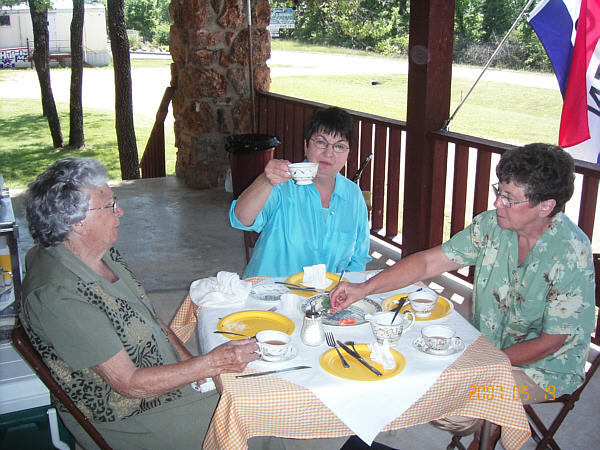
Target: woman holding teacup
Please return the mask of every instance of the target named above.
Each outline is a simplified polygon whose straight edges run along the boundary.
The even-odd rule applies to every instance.
[[[364,270],[369,258],[369,229],[367,209],[359,187],[339,173],[344,166],[355,140],[355,132],[352,117],[345,111],[335,106],[316,112],[307,124],[304,134],[304,151],[307,162],[318,163],[318,169],[312,184],[294,183],[290,174],[289,161],[274,159],[268,162],[263,173],[231,204],[230,219],[232,227],[261,233],[243,277],[260,275],[271,276],[285,276],[302,271],[303,267],[318,264],[325,264],[328,271],[333,272]]]
[[[544,388],[552,390],[557,396],[573,392],[584,381],[584,368],[594,321],[594,269],[590,244],[586,234],[561,211],[574,191],[574,163],[572,157],[560,147],[543,144],[532,144],[508,150],[502,156],[496,170],[499,183],[492,186],[495,197],[494,209],[476,216],[471,225],[441,245],[403,258],[393,266],[362,284],[341,283],[331,294],[332,305],[340,310],[369,294],[397,289],[465,266],[474,265],[473,300],[474,305],[473,324],[487,338],[507,355],[513,366],[516,385],[529,392],[529,400],[545,398]],[[454,429],[449,425],[447,429],[465,434],[469,429],[468,420]],[[478,424],[471,423],[471,430]]]

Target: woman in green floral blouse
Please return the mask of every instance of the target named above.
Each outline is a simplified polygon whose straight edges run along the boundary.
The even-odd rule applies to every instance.
[[[561,211],[574,190],[574,165],[572,157],[559,147],[543,144],[532,144],[504,152],[496,170],[499,182],[491,187],[496,196],[495,209],[476,216],[471,224],[442,245],[409,256],[362,284],[342,283],[331,295],[333,305],[340,310],[369,294],[397,289],[466,266],[475,265],[473,292],[474,311],[473,323],[492,343],[505,352],[515,369],[516,385],[529,393],[529,401],[544,399],[544,390],[558,396],[573,392],[583,381],[586,358],[595,315],[594,270],[590,243],[586,234]]]

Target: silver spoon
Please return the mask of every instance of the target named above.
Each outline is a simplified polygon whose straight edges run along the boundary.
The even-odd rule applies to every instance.
[[[394,324],[393,323],[403,306],[406,301],[407,297],[403,297],[405,298],[401,299],[395,309],[395,313],[392,319],[390,324]]]
[[[354,351],[358,353],[354,345],[354,341],[350,340],[345,342],[346,345],[350,345]]]
[[[216,330],[218,331],[214,331],[214,333],[219,334],[228,334],[240,336],[250,339],[254,338],[256,336],[250,336],[243,334],[234,332],[224,331]]]
[[[326,292],[329,293],[335,289],[340,283],[342,281],[343,275],[344,275],[346,270],[344,270],[346,269],[342,270],[339,277],[337,283],[334,285],[335,286]]]

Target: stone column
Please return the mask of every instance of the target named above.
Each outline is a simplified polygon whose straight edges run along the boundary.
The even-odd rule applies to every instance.
[[[247,0],[172,0],[169,11],[174,22],[170,34],[170,49],[173,60],[171,85],[175,88],[173,100],[173,112],[175,120],[175,137],[178,150],[175,175],[184,179],[187,185],[194,188],[203,189],[223,185],[226,171],[229,165],[224,141],[229,134],[253,133],[252,126],[249,75],[249,47],[247,13]],[[252,23],[253,81],[255,91],[268,91],[270,86],[270,70],[265,63],[270,56],[270,35],[266,28],[270,20],[270,8],[268,0],[251,0],[252,10]]]

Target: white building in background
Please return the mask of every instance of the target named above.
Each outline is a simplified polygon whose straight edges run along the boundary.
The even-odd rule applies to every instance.
[[[11,7],[0,7],[0,68],[8,68],[31,67],[29,59],[33,52],[33,36],[32,23],[28,4],[25,3]],[[101,3],[84,4],[84,18],[83,41],[84,64],[92,66],[105,66],[109,64],[111,58],[107,39],[105,7]],[[72,1],[52,1],[52,9],[48,11],[49,43],[51,62],[70,64],[70,27],[72,16]]]

